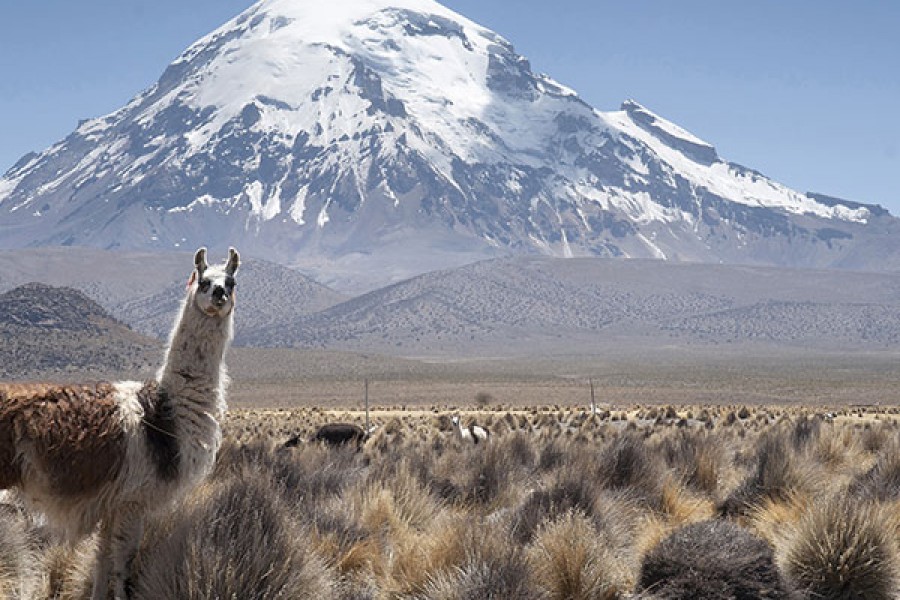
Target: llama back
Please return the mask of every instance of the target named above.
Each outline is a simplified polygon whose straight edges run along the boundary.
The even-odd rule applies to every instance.
[[[114,387],[110,384],[100,384],[92,386],[72,386],[45,388],[39,394],[10,396],[4,392],[0,406],[0,422],[3,426],[4,463],[12,463],[3,471],[16,471],[38,465],[47,476],[47,483],[54,493],[76,496],[89,492],[101,482],[110,478],[121,466],[124,437],[119,420]]]

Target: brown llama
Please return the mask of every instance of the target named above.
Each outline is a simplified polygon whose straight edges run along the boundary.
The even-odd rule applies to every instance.
[[[61,530],[69,540],[77,540],[99,529],[99,544],[91,598],[125,598],[130,566],[141,541],[146,514],[170,507],[210,473],[221,441],[220,421],[226,409],[225,396],[228,379],[223,358],[232,336],[235,274],[239,266],[239,254],[232,248],[224,266],[208,266],[205,247],[196,252],[185,299],[169,339],[165,360],[155,380],[147,382],[128,381],[72,386],[14,385],[0,387],[0,490],[16,488],[29,507],[45,514],[50,524]]]

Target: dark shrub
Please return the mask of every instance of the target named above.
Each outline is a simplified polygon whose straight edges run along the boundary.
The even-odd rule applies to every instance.
[[[686,526],[672,533],[645,556],[640,567],[637,589],[637,593],[651,593],[654,598],[662,599],[727,600],[751,600],[789,598],[774,562],[773,552],[768,544],[735,524],[724,521],[707,521]]]

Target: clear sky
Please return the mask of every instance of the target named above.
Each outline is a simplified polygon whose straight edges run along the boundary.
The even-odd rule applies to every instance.
[[[760,0],[751,3],[716,0],[571,0],[445,0],[444,5],[503,35],[540,71],[576,90],[584,100],[599,110],[617,110],[622,100],[630,97],[716,146],[722,158],[746,165],[800,191],[815,191],[884,206],[900,214],[900,1]],[[3,173],[25,153],[42,150],[74,130],[78,120],[110,113],[156,81],[165,68],[187,45],[253,4],[249,0],[34,0],[0,2],[0,168]]]

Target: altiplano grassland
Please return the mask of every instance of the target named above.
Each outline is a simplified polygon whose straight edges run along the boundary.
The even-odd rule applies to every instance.
[[[900,588],[900,409],[896,405],[813,409],[795,405],[692,404],[600,405],[594,413],[584,406],[475,404],[404,406],[400,403],[374,406],[369,419],[377,427],[361,449],[329,447],[307,441],[324,422],[365,422],[358,406],[263,407],[231,409],[224,424],[225,440],[213,475],[181,504],[149,522],[130,584],[133,598],[537,599],[694,598],[897,598]],[[12,598],[86,599],[96,547],[93,538],[73,548],[62,546],[11,496],[0,507],[0,590]],[[462,439],[449,418],[455,413],[490,430],[490,440],[477,445]],[[295,433],[304,441],[294,448],[282,444]]]
[[[178,505],[164,508],[148,523],[129,586],[136,599],[293,598],[376,599],[666,599],[787,598],[798,600],[857,598],[895,600],[900,594],[900,378],[894,353],[835,354],[788,351],[730,354],[685,349],[597,356],[438,361],[355,353],[233,348],[227,357],[232,379],[222,445],[213,475]],[[14,494],[0,493],[0,598],[82,600],[88,597],[97,548],[95,536],[73,547],[63,545]],[[331,448],[310,441],[320,425],[338,422],[365,425],[365,390],[373,432],[361,448]],[[462,438],[450,417],[488,429],[491,438],[477,445]]]

